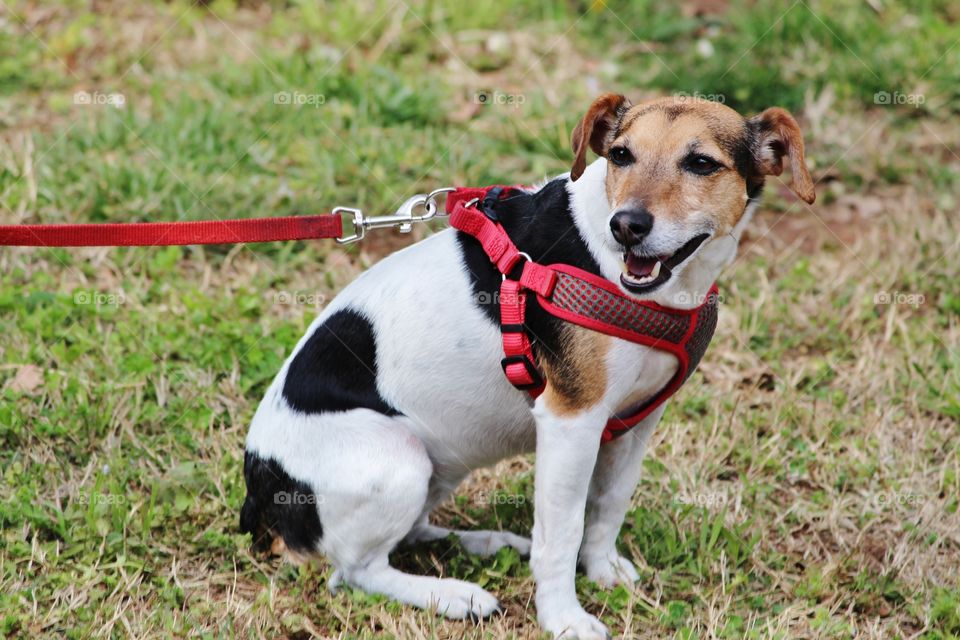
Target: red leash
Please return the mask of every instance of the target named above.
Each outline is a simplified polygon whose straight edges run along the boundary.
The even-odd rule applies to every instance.
[[[267,242],[271,241],[328,238],[340,238],[342,234],[342,221],[339,215],[312,215],[302,216],[214,221],[187,221],[171,222],[43,225],[0,225],[0,246],[76,247],[87,246],[154,246]]]
[[[336,206],[329,215],[316,215],[208,221],[39,225],[0,225],[0,246],[80,247],[85,246],[156,246],[210,244],[247,243],[331,238],[344,245],[364,238],[366,231],[375,228],[396,227],[403,233],[411,232],[413,222],[423,222],[436,216],[440,209],[436,197],[456,190],[452,188],[439,188],[426,195],[419,194],[408,199],[392,216],[366,216],[358,209]],[[352,215],[352,232],[344,236],[344,223],[340,214]],[[418,209],[422,209],[422,215],[413,215]]]

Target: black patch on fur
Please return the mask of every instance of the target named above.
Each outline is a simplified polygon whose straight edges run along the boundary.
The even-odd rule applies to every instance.
[[[718,134],[718,141],[726,153],[732,157],[736,171],[745,180],[748,199],[747,206],[758,199],[765,183],[764,177],[758,173],[757,157],[759,140],[759,132],[753,121],[744,121],[744,128],[741,134],[732,137]]]
[[[244,458],[244,475],[247,488],[247,495],[241,510],[240,519],[240,531],[252,534],[254,548],[264,550],[269,548],[274,536],[280,536],[289,550],[302,553],[314,552],[324,533],[317,510],[318,498],[308,485],[289,476],[277,461],[271,458],[266,459],[247,451]]]
[[[756,174],[756,163],[754,155],[755,132],[746,122],[742,133],[733,137],[718,137],[718,140],[726,153],[733,159],[734,167],[740,176],[749,182],[750,178]]]
[[[664,105],[661,109],[666,115],[668,122],[672,122],[678,118],[678,117],[691,111],[691,106],[683,104],[673,104],[671,105]]]
[[[624,119],[632,106],[628,101],[624,101],[616,110],[616,123],[611,129],[612,133],[612,137],[610,137],[609,142],[612,143],[615,139],[619,137],[623,130],[622,128]]]
[[[758,200],[762,192],[764,185],[764,178],[760,178],[753,182],[748,178],[747,185],[747,195],[748,197],[747,206]]]
[[[354,310],[342,310],[334,313],[317,328],[294,357],[289,367],[282,392],[283,397],[293,409],[308,414],[351,410],[358,408],[366,408],[388,415],[399,415],[398,411],[389,405],[380,395],[376,386],[376,342],[372,325],[368,319]]]
[[[492,205],[494,212],[509,236],[519,250],[528,254],[536,262],[546,265],[557,263],[568,264],[600,276],[599,267],[591,255],[575,224],[571,210],[566,177],[551,182],[535,193],[515,192]],[[471,275],[474,297],[477,305],[496,326],[500,324],[499,293],[501,276],[476,239],[462,232],[457,232],[465,265]],[[564,322],[544,310],[537,301],[535,295],[528,292],[527,317],[525,324],[535,342],[534,351],[537,359],[546,359],[556,365],[564,350],[561,345]]]
[[[664,112],[668,122],[672,122],[682,115],[691,111],[693,106],[686,104],[676,104],[664,103],[650,105],[637,109],[632,113],[630,118],[621,124],[617,131],[617,135],[630,128],[637,119],[649,113],[656,111]]]

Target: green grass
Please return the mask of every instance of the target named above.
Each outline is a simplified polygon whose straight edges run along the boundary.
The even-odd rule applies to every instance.
[[[664,93],[712,94],[747,114],[778,103],[801,117],[819,202],[808,210],[773,180],[742,256],[724,277],[720,329],[699,373],[669,408],[622,532],[621,547],[642,573],[637,589],[605,591],[579,577],[579,597],[619,635],[661,638],[959,638],[960,345],[956,212],[960,167],[955,70],[960,62],[960,16],[954,3],[736,2],[706,17],[648,2],[368,2],[351,3],[108,3],[96,14],[83,3],[9,3],[0,31],[0,223],[200,219],[323,212],[338,204],[388,213],[412,193],[449,184],[528,183],[569,168],[569,132],[597,91],[619,89],[635,99]],[[243,438],[253,410],[283,360],[321,306],[375,260],[410,241],[382,232],[347,250],[322,242],[233,247],[89,250],[0,250],[0,634],[11,637],[135,636],[538,637],[528,564],[510,551],[479,560],[448,540],[394,554],[408,570],[476,580],[500,596],[508,615],[480,626],[448,622],[349,589],[329,595],[326,566],[298,568],[252,552],[238,529]],[[437,514],[446,525],[528,531],[532,523],[532,461],[524,457],[479,475]],[[124,97],[124,106],[75,104],[77,91]],[[876,104],[879,91],[923,98],[922,104]],[[280,92],[310,96],[317,106],[276,104]],[[504,94],[511,105],[479,105],[479,92]]]

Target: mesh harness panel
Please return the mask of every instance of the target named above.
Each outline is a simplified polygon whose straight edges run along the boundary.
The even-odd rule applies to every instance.
[[[664,340],[678,345],[689,330],[690,320],[688,314],[676,315],[660,311],[641,304],[635,304],[631,301],[606,290],[597,288],[587,281],[567,273],[559,273],[556,286],[550,299],[554,305],[571,313],[591,317],[602,323],[653,337],[658,340]]]
[[[672,379],[654,396],[639,405],[611,418],[603,434],[603,441],[607,441],[625,433],[661,405],[692,375],[707,349],[715,331],[718,315],[718,291],[714,284],[702,305],[690,310],[664,307],[651,302],[637,300],[622,293],[610,283],[591,274],[566,265],[550,265],[557,275],[555,286],[547,296],[538,295],[538,300],[546,311],[569,322],[616,337],[671,353],[677,358],[679,366]]]

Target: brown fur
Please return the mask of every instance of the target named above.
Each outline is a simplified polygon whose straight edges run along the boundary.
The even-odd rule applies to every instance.
[[[780,175],[783,170],[783,157],[788,157],[791,167],[791,187],[806,203],[813,203],[815,199],[814,184],[806,168],[802,134],[796,121],[785,109],[774,107],[766,110],[749,121],[761,131],[760,148],[760,170],[763,175]]]
[[[275,556],[282,557],[291,563],[298,566],[311,564],[316,559],[313,555],[290,550],[281,536],[277,535],[272,540],[270,547],[271,554]]]
[[[606,390],[606,369],[603,364],[611,344],[610,338],[603,334],[570,324],[564,324],[562,330],[559,354],[544,353],[541,359],[548,383],[544,393],[546,404],[551,411],[559,415],[571,415],[593,406],[602,400]]]
[[[571,177],[574,181],[582,175],[586,165],[586,154],[588,146],[600,155],[605,155],[600,151],[605,148],[617,122],[621,117],[624,110],[630,106],[625,96],[609,93],[601,96],[595,100],[582,120],[573,130],[571,138],[571,144],[575,157],[571,173]]]

